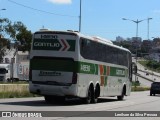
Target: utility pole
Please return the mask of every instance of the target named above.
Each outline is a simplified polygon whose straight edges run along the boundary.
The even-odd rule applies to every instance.
[[[81,11],[82,5],[82,1],[80,0],[80,9],[79,22],[79,32],[81,32]]]
[[[154,18],[149,18],[147,19],[148,27],[148,32],[147,37],[148,35],[148,41],[149,39],[149,26],[150,28],[149,24],[149,20],[153,19]]]

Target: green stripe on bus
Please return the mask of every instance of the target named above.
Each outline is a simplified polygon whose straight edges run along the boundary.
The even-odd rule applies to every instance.
[[[125,77],[126,75],[126,70],[122,68],[112,67],[110,67],[110,76],[112,76]]]
[[[57,71],[62,71],[71,72],[76,71],[76,68],[78,67],[75,66],[73,61],[69,60],[62,60],[56,59],[58,60],[54,59],[55,60],[51,59],[32,59],[30,62],[31,69],[34,70],[42,70]]]
[[[74,72],[88,74],[100,75],[98,71],[99,71],[99,67],[98,66],[100,65],[91,63],[77,61],[75,62],[71,60],[62,60],[56,59],[58,60],[54,59],[31,59],[30,64],[32,70],[40,70],[57,71],[70,72]],[[112,76],[125,77],[127,74],[128,70],[126,69],[114,67],[110,67],[110,74],[108,76]],[[107,66],[104,66],[104,76],[107,76],[106,74],[107,72]],[[107,82],[107,77],[106,80]]]
[[[78,72],[81,73],[90,74],[94,74],[98,75],[98,66],[99,65],[90,63],[82,62],[78,62],[79,64]]]

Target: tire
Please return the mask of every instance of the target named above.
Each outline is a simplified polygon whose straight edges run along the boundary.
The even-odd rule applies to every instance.
[[[152,96],[152,93],[150,93],[150,96]]]
[[[48,103],[52,103],[53,101],[53,97],[48,95],[44,96],[45,101]]]
[[[117,99],[121,101],[124,99],[125,91],[124,87],[122,93],[120,96],[117,96]]]
[[[98,102],[98,98],[100,95],[100,89],[99,85],[96,85],[96,88],[94,92],[94,94],[93,98],[94,96],[93,103],[97,103]]]
[[[150,96],[152,96],[152,92],[150,90]]]
[[[121,101],[124,99],[124,94],[120,95],[122,96],[117,96],[117,99]]]
[[[98,101],[98,97],[94,96],[94,97],[93,101],[92,99],[93,103],[97,103]]]
[[[92,98],[93,94],[91,87],[89,87],[87,97],[85,98],[83,98],[85,104],[90,104],[92,102]]]

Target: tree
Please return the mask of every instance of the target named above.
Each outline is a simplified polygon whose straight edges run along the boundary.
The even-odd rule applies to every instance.
[[[6,29],[6,26],[11,22],[6,18],[2,19],[0,19],[0,62],[4,62],[2,60],[3,57],[6,53],[6,48],[10,48],[10,40],[3,37],[4,36],[6,35],[5,27]]]
[[[27,30],[27,28],[23,23],[18,21],[19,22],[14,22],[14,23],[13,25],[9,24],[8,23],[8,28],[6,28],[6,31],[10,36],[16,43],[21,43],[19,44],[18,45],[18,49],[24,51],[30,51],[30,50],[32,35],[31,31]]]
[[[10,41],[4,38],[0,38],[0,62],[3,62],[2,59],[6,52],[6,48],[10,48]]]
[[[5,32],[6,28],[6,26],[7,28],[9,23],[10,25],[10,23],[9,19],[5,18],[1,19],[0,20],[0,35],[5,36],[6,34],[6,30]]]
[[[0,47],[1,51],[0,54],[0,58],[2,58],[5,54],[5,50],[4,48],[8,47],[9,49],[9,45],[11,41],[13,41],[18,49],[19,50],[26,51],[30,51],[30,50],[32,35],[31,31],[27,30],[27,27],[21,22],[20,21],[12,23],[9,19],[5,18],[4,19],[0,19],[0,35],[6,37],[6,35],[8,39],[3,38],[3,41],[1,37],[0,42]],[[19,43],[21,44],[16,44]]]

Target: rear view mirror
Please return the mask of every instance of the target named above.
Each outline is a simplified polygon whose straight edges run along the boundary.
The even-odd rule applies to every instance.
[[[137,67],[136,63],[132,62],[132,73],[136,74],[137,72]]]

